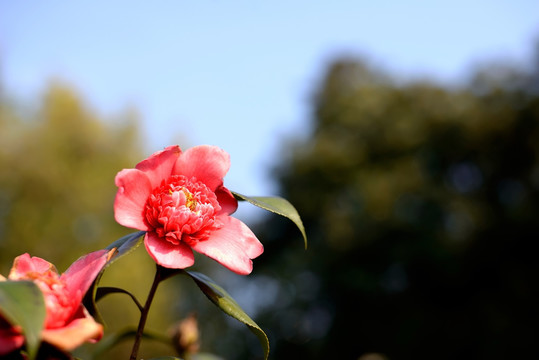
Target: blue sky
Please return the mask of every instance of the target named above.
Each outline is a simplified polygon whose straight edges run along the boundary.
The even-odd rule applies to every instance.
[[[531,54],[533,40],[539,38],[539,2],[535,0],[418,1],[315,1],[200,0],[194,1],[51,1],[31,2],[0,0],[0,79],[8,92],[22,100],[33,100],[43,91],[49,79],[59,77],[74,85],[96,110],[105,116],[116,114],[128,106],[134,106],[141,112],[147,154],[173,143],[189,146],[206,143],[220,146],[232,155],[232,167],[224,182],[232,189],[250,195],[270,195],[276,191],[266,169],[279,161],[284,137],[301,136],[309,131],[309,98],[328,62],[341,53],[362,54],[391,71],[406,76],[427,76],[446,81],[455,81],[463,77],[471,66],[484,60],[499,58],[521,61]]]

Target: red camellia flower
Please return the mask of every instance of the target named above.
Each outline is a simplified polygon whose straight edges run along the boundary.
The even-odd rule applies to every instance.
[[[33,281],[43,293],[46,310],[44,327],[41,334],[42,340],[60,349],[68,351],[73,349],[87,341],[97,341],[102,337],[103,327],[92,318],[82,304],[83,297],[98,274],[107,262],[108,256],[108,250],[100,250],[83,256],[70,266],[65,273],[59,275],[54,265],[38,257],[30,257],[28,253],[18,256],[14,261],[13,266],[8,276],[8,281],[27,280]],[[4,319],[0,315],[0,355],[5,355],[21,347],[25,341],[18,327],[13,327]],[[0,276],[0,281],[7,281],[4,277]]]
[[[237,201],[228,189],[223,186],[223,179],[230,166],[229,154],[217,147],[204,145],[191,148],[183,152],[178,146],[170,146],[136,165],[136,169],[124,169],[117,174],[115,182],[119,189],[115,199],[114,208],[116,221],[125,226],[146,231],[144,242],[147,250],[156,263],[164,267],[182,269],[194,264],[193,250],[208,256],[238,274],[249,274],[252,270],[252,260],[263,252],[263,247],[251,230],[241,220],[228,216],[237,210]]]

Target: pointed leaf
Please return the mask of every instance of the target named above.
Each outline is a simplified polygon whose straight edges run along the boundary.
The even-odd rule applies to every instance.
[[[248,316],[234,299],[222,288],[207,276],[197,272],[189,271],[185,271],[186,274],[192,278],[204,294],[218,307],[224,312],[234,318],[248,326],[249,329],[258,337],[264,352],[264,359],[267,360],[269,355],[269,341],[267,336],[261,328]]]
[[[305,245],[305,249],[307,249],[307,236],[301,219],[295,207],[286,199],[279,197],[270,197],[248,196],[243,195],[236,192],[232,192],[236,199],[242,201],[246,201],[258,207],[285,217],[293,221],[300,231],[303,237]]]
[[[41,340],[41,332],[43,328],[46,312],[44,300],[42,292],[36,284],[30,281],[8,281],[0,281],[0,311],[4,317],[10,324],[20,326],[25,337],[27,351],[30,359],[34,359],[38,351]]]
[[[133,233],[129,234],[117,240],[109,245],[106,249],[110,250],[114,249],[118,250],[116,252],[109,261],[107,265],[108,266],[119,258],[128,254],[132,251],[136,249],[142,242],[145,231],[140,231]]]

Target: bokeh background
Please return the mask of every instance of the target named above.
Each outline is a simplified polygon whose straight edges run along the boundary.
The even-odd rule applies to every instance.
[[[249,195],[280,195],[290,199],[303,217],[310,242],[307,252],[293,223],[242,203],[238,215],[253,228],[266,247],[251,276],[241,277],[204,258],[197,258],[196,270],[207,273],[230,292],[270,337],[272,359],[455,359],[533,358],[538,355],[538,263],[534,245],[539,235],[539,5],[534,1],[414,1],[407,2],[317,1],[281,2],[165,1],[151,4],[146,2],[38,3],[0,1],[0,273],[7,274],[13,258],[26,251],[54,262],[61,271],[82,254],[103,247],[130,231],[113,222],[114,175],[123,168],[130,167],[151,153],[175,142],[185,148],[202,143],[216,144],[232,154],[232,167],[225,180],[230,189]],[[163,282],[150,315],[149,330],[167,335],[175,323],[195,311],[201,328],[201,351],[229,359],[257,359],[262,355],[257,339],[242,325],[220,313],[185,277]],[[107,270],[102,284],[126,287],[143,301],[153,278],[153,264],[142,247]],[[110,335],[137,323],[137,310],[126,298],[112,294],[99,303]],[[141,358],[172,354],[173,348],[156,341],[144,341]],[[131,344],[123,343],[96,358],[125,358]],[[84,346],[77,354],[89,359],[96,346]]]

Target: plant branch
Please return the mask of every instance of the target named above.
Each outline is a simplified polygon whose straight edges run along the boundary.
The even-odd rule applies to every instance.
[[[157,289],[158,285],[163,278],[162,277],[161,267],[158,265],[156,265],[156,271],[154,279],[145,304],[143,309],[142,309],[137,331],[130,358],[130,360],[136,360],[141,341],[143,334],[149,310]]]

